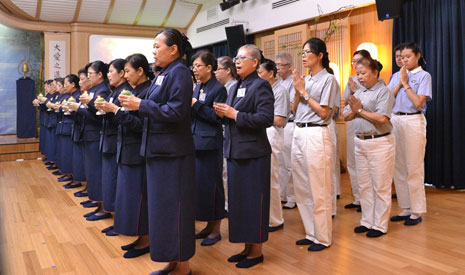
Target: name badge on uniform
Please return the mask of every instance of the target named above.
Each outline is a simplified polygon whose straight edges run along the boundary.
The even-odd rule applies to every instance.
[[[202,92],[199,94],[199,101],[205,101],[206,97],[206,93]]]
[[[243,97],[245,96],[246,88],[239,88],[237,92],[237,97]]]
[[[161,85],[162,85],[164,78],[164,76],[158,76],[156,80],[155,84],[160,86]]]
[[[109,103],[113,103],[114,98],[112,96],[109,101]]]
[[[94,96],[94,92],[92,92],[89,94],[90,98],[93,98]]]

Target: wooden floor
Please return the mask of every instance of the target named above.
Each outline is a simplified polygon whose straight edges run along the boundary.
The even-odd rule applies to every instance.
[[[338,213],[333,224],[333,243],[330,248],[320,252],[308,252],[306,248],[294,245],[296,240],[304,237],[303,227],[297,209],[285,211],[285,229],[270,234],[270,239],[264,247],[265,262],[248,270],[239,270],[225,259],[241,250],[241,245],[228,243],[227,219],[222,226],[222,241],[211,247],[202,247],[197,242],[197,252],[190,264],[194,274],[465,274],[465,193],[427,188],[428,213],[424,217],[423,223],[413,227],[407,227],[400,223],[390,223],[389,234],[377,239],[370,239],[353,233],[353,228],[359,224],[360,213],[342,207],[351,200],[348,177],[343,173],[343,192],[338,203]],[[112,224],[112,220],[88,222],[81,215],[90,211],[78,205],[81,200],[73,196],[74,190],[65,190],[49,172],[39,160],[19,162],[0,162],[0,228],[1,274],[148,274],[164,265],[152,262],[148,255],[133,259],[124,259],[120,246],[134,241],[132,237],[106,237],[99,231]],[[397,213],[397,204],[394,199],[393,213]],[[202,229],[203,223],[197,223],[197,230]]]

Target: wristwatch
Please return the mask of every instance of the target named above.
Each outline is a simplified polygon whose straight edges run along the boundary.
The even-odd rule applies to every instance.
[[[361,113],[363,109],[361,108],[357,110],[357,114],[360,114]]]
[[[302,97],[305,99],[303,100],[308,101],[309,99],[309,95],[308,94]]]

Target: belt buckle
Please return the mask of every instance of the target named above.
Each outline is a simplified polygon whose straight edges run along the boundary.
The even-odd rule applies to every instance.
[[[298,122],[296,123],[295,123],[297,127],[302,128],[303,128],[303,124],[299,122]]]

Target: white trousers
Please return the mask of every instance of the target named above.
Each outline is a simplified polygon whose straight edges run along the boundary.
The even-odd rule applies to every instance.
[[[337,209],[337,195],[340,195],[340,164],[338,151],[337,140],[337,128],[336,121],[332,120],[328,127],[330,131],[332,144],[333,148],[333,152],[331,170],[332,193],[332,215],[336,215]]]
[[[272,149],[271,162],[270,192],[270,215],[269,226],[275,227],[280,225],[284,223],[282,206],[281,205],[280,185],[279,178],[279,163],[278,161],[282,154],[283,141],[284,137],[284,132],[283,128],[278,128],[273,126],[266,129],[268,138]]]
[[[330,134],[328,127],[308,127],[302,128],[296,127],[294,133],[292,152],[292,174],[294,181],[294,186],[296,197],[296,202],[305,228],[306,238],[316,243],[322,244],[330,247],[332,239],[332,225],[331,178],[331,169],[333,152]]]
[[[295,202],[295,197],[293,184],[291,155],[293,138],[294,130],[295,126],[294,122],[288,122],[284,128],[284,139],[281,157],[278,159],[279,163],[279,180],[281,188],[281,199],[284,201]]]
[[[358,185],[357,180],[356,164],[354,152],[355,145],[354,140],[355,134],[352,120],[346,123],[347,127],[347,169],[349,174],[352,192],[354,199],[354,203],[359,205],[360,189]]]
[[[387,136],[373,139],[361,140],[355,136],[355,155],[357,171],[357,177],[360,188],[360,200],[362,211],[361,225],[371,229],[375,229],[387,233],[389,217],[391,209],[391,189],[394,170],[395,150],[395,138],[393,134]]]
[[[391,120],[393,125],[393,129],[396,139],[396,153],[394,179],[396,189],[397,199],[399,207],[405,209],[410,208],[413,213],[427,213],[425,190],[424,185],[424,161],[426,141],[426,119],[423,114],[413,115],[397,115],[393,114]]]

